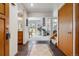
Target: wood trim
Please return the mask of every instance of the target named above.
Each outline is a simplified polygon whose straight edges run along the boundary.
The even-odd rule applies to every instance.
[[[76,38],[75,43],[75,55],[79,56],[79,3],[75,3],[75,23],[76,21],[75,26],[76,30],[75,33],[76,37],[75,40]]]

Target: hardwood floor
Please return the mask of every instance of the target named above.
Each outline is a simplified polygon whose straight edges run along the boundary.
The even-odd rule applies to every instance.
[[[28,43],[30,42],[28,42],[24,45],[19,45],[18,48],[18,53],[14,56],[27,56],[28,52],[29,52],[28,47]]]
[[[41,41],[35,42],[30,41],[28,42],[24,45],[22,46],[20,45],[18,50],[18,54],[17,52],[16,56],[30,56],[30,54],[34,44],[43,44],[41,45],[46,44],[49,46],[49,51],[51,52],[52,56],[65,56],[60,50],[51,43],[49,44],[50,43],[45,41]]]
[[[59,49],[50,41],[50,47],[55,56],[67,56]]]

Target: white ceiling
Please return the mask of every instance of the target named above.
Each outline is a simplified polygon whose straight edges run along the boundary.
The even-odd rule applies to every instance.
[[[51,12],[59,7],[62,3],[34,3],[34,5],[35,6],[31,7],[30,3],[23,3],[23,4],[25,7],[28,13],[35,12],[39,12],[37,13],[42,12]]]

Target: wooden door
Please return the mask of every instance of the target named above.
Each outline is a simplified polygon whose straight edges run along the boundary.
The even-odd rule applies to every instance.
[[[4,23],[4,19],[0,19],[0,56],[3,56],[4,54],[4,46],[5,48],[4,44],[5,36],[4,34],[5,30],[4,26],[5,24]]]
[[[75,26],[76,30],[76,34],[75,32],[76,37],[76,41],[75,44],[76,42],[75,47],[76,47],[75,50],[76,48],[75,52],[77,53],[75,53],[78,57],[79,55],[79,3],[76,3],[75,6],[75,15],[76,27]]]
[[[18,45],[23,45],[23,31],[18,31]]]
[[[6,15],[5,22],[5,34],[8,30],[9,32],[9,3],[6,3],[5,6],[5,17]],[[5,37],[5,56],[8,56],[9,54],[9,37],[7,40]],[[6,38],[6,35],[5,36]]]
[[[9,12],[8,14],[9,6],[9,4],[0,3],[0,56],[10,55],[9,54],[9,40],[6,40],[6,31],[8,19],[9,17],[8,18],[9,14],[8,16]]]
[[[73,16],[73,4],[68,4],[70,3],[66,4],[58,11],[58,17],[59,25],[58,23],[59,27],[58,25],[59,28],[58,32],[59,30],[58,38],[59,36],[58,41],[58,45],[59,49],[67,55],[73,55],[73,49],[72,49],[73,47],[72,40],[73,42],[72,37],[72,33],[73,35],[72,28],[72,22],[73,18],[72,20]]]

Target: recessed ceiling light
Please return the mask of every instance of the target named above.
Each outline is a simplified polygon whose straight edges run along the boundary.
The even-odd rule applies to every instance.
[[[33,3],[30,4],[32,8],[34,5]]]
[[[18,17],[18,20],[22,20],[23,18],[22,17]]]

